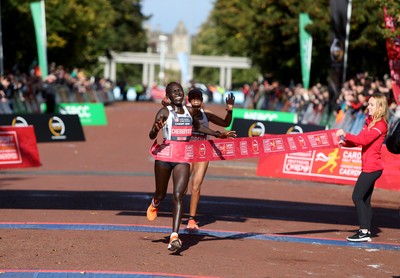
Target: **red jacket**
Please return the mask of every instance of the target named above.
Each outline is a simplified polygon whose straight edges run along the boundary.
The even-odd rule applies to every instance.
[[[381,156],[381,148],[387,133],[388,127],[387,123],[382,119],[376,123],[372,128],[368,129],[368,125],[373,120],[369,117],[366,122],[362,130],[358,135],[354,135],[349,133],[346,133],[344,146],[347,147],[362,146],[362,172],[372,172],[380,170],[383,170],[383,162]]]

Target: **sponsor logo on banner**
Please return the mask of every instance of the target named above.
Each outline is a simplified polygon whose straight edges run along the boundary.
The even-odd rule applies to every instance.
[[[308,152],[294,153],[293,154],[287,155],[285,156],[285,160],[283,166],[283,172],[289,174],[299,174],[309,173],[311,169],[311,157],[312,151]]]
[[[344,46],[342,42],[339,39],[335,38],[332,43],[330,49],[330,51],[331,61],[335,63],[339,63],[343,61],[344,51]]]
[[[185,148],[185,159],[193,159],[194,155],[194,146],[192,145],[186,145]]]
[[[199,154],[201,158],[207,157],[206,156],[207,153],[205,144],[201,143],[203,144],[200,144],[199,150]]]
[[[264,156],[260,156],[257,171],[257,176],[292,179],[328,183],[354,185],[361,171],[362,162],[361,161],[361,148],[343,148],[333,148],[312,150],[305,152],[301,152],[278,155]],[[398,171],[400,163],[397,155],[392,154],[387,150],[385,144],[382,147],[382,158],[385,165],[385,169],[381,177],[377,181],[375,187],[378,188],[394,190],[400,190],[400,186],[398,180]]]
[[[256,122],[251,125],[249,129],[248,134],[249,137],[262,136],[265,134],[265,127],[263,123],[261,122]]]
[[[38,151],[37,146],[36,138],[33,126],[21,126],[21,125],[17,127],[8,125],[6,126],[2,125],[4,126],[0,126],[0,169],[13,168],[17,168],[36,167],[41,165]]]
[[[275,111],[263,110],[250,109],[238,108],[233,109],[232,120],[231,125],[226,129],[230,130],[232,129],[238,131],[238,129],[233,127],[235,120],[251,120],[260,122],[263,121],[270,122],[293,123],[291,124],[297,123],[297,114],[295,113]],[[240,136],[238,137],[244,137],[248,135]],[[261,123],[264,125],[265,127],[265,123]]]
[[[28,126],[28,122],[22,117],[20,116],[18,116],[12,120],[12,124],[10,125],[18,127],[24,126],[24,127]]]
[[[316,134],[308,136],[309,142],[310,142],[312,147],[314,148],[321,147],[329,146],[329,142],[327,137],[326,134]]]
[[[17,132],[15,131],[1,131],[0,134],[0,164],[14,164],[21,163],[22,159],[18,142],[17,136]]]
[[[296,151],[298,149],[294,139],[293,137],[288,137],[287,139],[289,146],[290,150],[292,151]]]
[[[256,140],[252,140],[252,146],[253,154],[259,154],[259,148],[258,141]]]
[[[107,121],[104,107],[104,103],[59,103],[57,106],[59,113],[63,115],[78,115],[82,126],[86,126],[93,125],[106,125]]]
[[[295,126],[291,126],[287,131],[286,134],[295,134],[304,133],[303,129],[302,127],[298,125],[293,125]]]
[[[78,115],[44,114],[25,114],[17,115],[13,114],[11,115],[2,115],[0,118],[0,126],[5,126],[24,127],[33,126],[37,142],[49,142],[72,141],[83,141],[85,140],[81,123]]]
[[[301,148],[303,149],[307,149],[306,143],[303,137],[302,136],[298,136],[298,141],[300,145]]]
[[[265,113],[254,111],[250,112],[245,112],[244,115],[244,119],[252,119],[266,121],[274,121],[278,119],[278,115],[270,110],[269,113]]]
[[[90,112],[90,107],[87,105],[83,104],[81,105],[66,105],[61,109],[60,110],[60,114],[77,114],[80,118],[81,119],[89,118],[93,115]]]
[[[156,151],[158,156],[164,158],[171,158],[172,156],[172,152],[173,146],[172,146],[169,144],[161,144],[156,147],[154,151]]]
[[[233,142],[223,142],[219,143],[215,143],[215,144],[216,149],[214,148],[213,156],[216,157],[225,156],[223,157],[235,156],[235,146]]]
[[[331,130],[321,132],[321,131],[299,135],[300,134],[268,135],[260,137],[254,137],[227,139],[209,140],[183,142],[167,140],[163,144],[159,145],[155,142],[149,151],[155,159],[163,160],[167,157],[169,162],[188,162],[207,161],[246,158],[261,156],[268,154],[282,154],[303,151],[308,151],[314,149],[331,148],[336,147],[338,143],[337,138],[333,136],[335,130]],[[297,144],[305,146],[297,148],[293,143],[297,141],[302,143]],[[174,146],[173,150],[166,149],[169,147]],[[249,153],[248,145],[251,151]],[[291,143],[292,147],[288,147]]]
[[[246,156],[248,155],[248,146],[246,141],[240,141],[240,154]]]
[[[49,129],[52,135],[54,135],[50,138],[58,140],[62,139],[66,139],[66,136],[64,135],[65,131],[65,125],[63,121],[58,117],[56,116],[54,116],[50,118],[48,123]]]
[[[246,119],[236,119],[238,118],[234,119],[233,118],[232,129],[236,131],[237,137],[241,138],[244,137],[254,137],[263,136],[269,134],[298,134],[307,132],[311,132],[319,130],[325,130],[325,126],[314,125],[296,124],[285,122],[279,122],[265,121]]]
[[[360,149],[344,149],[342,155],[341,163],[340,164],[339,173],[340,175],[352,177],[357,178],[361,172],[361,168],[362,162],[361,157],[361,153]]]
[[[285,155],[282,172],[286,174],[299,174],[308,176],[323,177],[328,177],[338,179],[344,179],[355,180],[359,175],[361,171],[361,153],[359,148],[352,149],[344,148],[328,148],[330,149],[315,150],[307,152],[293,153]]]
[[[283,140],[282,138],[270,138],[263,140],[264,153],[265,152],[271,152],[284,151],[285,149],[284,145]]]

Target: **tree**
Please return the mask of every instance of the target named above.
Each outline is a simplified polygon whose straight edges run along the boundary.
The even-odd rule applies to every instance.
[[[230,0],[217,0],[207,23],[203,25],[193,49],[198,54],[217,55],[246,56],[250,58],[254,67],[258,67],[264,75],[281,81],[288,84],[290,81],[301,82],[298,19],[301,12],[308,13],[314,23],[306,27],[313,37],[313,45],[311,75],[311,83],[326,81],[330,66],[329,50],[331,37],[330,28],[330,16],[328,0],[254,0],[250,1]],[[397,2],[388,0],[353,0],[353,9],[351,21],[350,40],[348,56],[348,76],[352,76],[361,71],[369,71],[371,75],[381,76],[388,72],[387,57],[385,43],[381,28],[383,21],[383,10],[378,2]],[[399,14],[399,9],[391,6],[392,12]]]
[[[68,68],[78,67],[90,70],[98,64],[98,57],[105,54],[106,49],[111,48],[120,51],[144,51],[146,47],[146,40],[144,31],[140,25],[145,18],[141,13],[140,0],[71,0],[67,1],[51,0],[45,0],[48,63],[54,62],[63,65]],[[36,58],[36,49],[35,36],[29,2],[23,2],[16,0],[8,0],[2,10],[3,24],[3,39],[5,62],[5,68],[13,68],[17,63],[24,72]],[[19,36],[22,40],[14,40],[15,33]]]
[[[400,2],[396,0],[377,0],[377,2],[382,9],[386,9],[388,15],[392,17],[395,21],[396,30],[394,32],[390,30],[386,30],[384,24],[382,24],[382,28],[381,28],[384,38],[396,38],[400,37]]]

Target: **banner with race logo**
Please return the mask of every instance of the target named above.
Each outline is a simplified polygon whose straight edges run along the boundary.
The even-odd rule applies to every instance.
[[[232,130],[236,131],[237,137],[250,137],[263,136],[266,134],[278,134],[301,133],[312,132],[320,130],[325,130],[326,128],[320,125],[304,124],[294,124],[281,122],[267,121],[263,121],[240,119],[234,119]]]
[[[351,13],[351,1],[345,0],[330,0],[331,33],[331,38],[330,55],[331,63],[329,81],[330,105],[331,110],[335,104],[336,100],[340,94],[341,87],[346,78],[346,69],[348,34],[346,29],[349,25],[350,20],[349,16]]]
[[[257,176],[261,176],[277,178],[282,178],[317,182],[330,183],[349,185],[354,185],[361,171],[362,164],[361,157],[361,148],[337,148],[331,148],[317,149],[304,152],[283,154],[259,158],[257,170]],[[400,167],[400,162],[397,156],[389,153],[385,145],[382,146],[382,157],[384,164],[384,170],[382,175],[376,182],[375,187],[378,188],[392,190],[400,190],[400,185],[397,180]]]
[[[207,140],[183,142],[171,141],[165,141],[158,145],[156,140],[150,149],[151,155],[157,160],[173,162],[195,162],[204,161],[227,160],[251,158],[274,154],[281,154],[297,152],[303,152],[316,149],[329,148],[333,148],[337,146],[338,140],[334,130],[325,130],[299,134],[284,134],[276,135],[268,134],[263,136],[228,139]]]
[[[0,118],[0,125],[22,127],[32,125],[36,134],[37,142],[53,142],[76,141],[85,141],[84,133],[78,115],[44,114],[12,114],[8,115],[2,115]]]
[[[308,33],[306,29],[307,25],[312,24],[312,21],[307,13],[299,13],[299,26],[300,48],[301,67],[303,87],[308,90],[309,86],[311,68],[312,48],[313,39],[312,41],[312,35]]]
[[[33,126],[20,127],[4,126],[0,126],[0,169],[11,168],[15,168],[36,167],[41,165],[38,151],[37,146],[36,138]]]
[[[78,115],[82,126],[92,126],[107,125],[107,120],[104,105],[103,103],[58,103],[57,106],[57,110],[59,114],[66,115]]]
[[[45,4],[44,0],[35,2],[31,2],[30,5],[32,15],[36,37],[37,52],[38,54],[41,77],[44,78],[48,75],[47,46],[47,38],[46,23]]]
[[[240,119],[253,120],[262,121],[277,122],[292,123],[294,124],[298,122],[297,115],[296,113],[276,111],[266,110],[249,109],[241,108],[234,108],[232,116],[232,121],[229,127],[225,128],[228,130],[232,130],[232,126],[235,119]]]

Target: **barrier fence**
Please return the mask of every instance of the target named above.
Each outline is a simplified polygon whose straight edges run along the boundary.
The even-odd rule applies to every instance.
[[[68,86],[62,85],[56,85],[55,96],[54,95],[56,104],[63,103],[102,103],[106,105],[110,104],[116,101],[112,89],[104,90],[88,90],[84,92],[80,92],[76,90],[71,90]],[[41,113],[43,112],[42,105],[46,101],[40,93],[37,94],[24,96],[20,95],[14,95],[14,97],[10,99],[3,99],[0,103],[0,114],[10,114]]]

